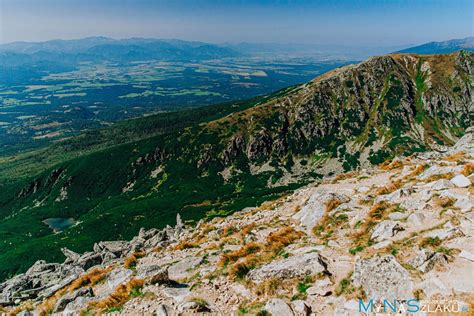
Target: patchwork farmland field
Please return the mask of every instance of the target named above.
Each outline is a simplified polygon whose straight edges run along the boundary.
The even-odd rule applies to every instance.
[[[322,61],[287,58],[270,59],[238,57],[195,62],[151,61],[119,63],[115,62],[82,62],[72,66],[52,67],[48,64],[39,63],[11,69],[3,72],[0,88],[0,155],[13,154],[21,150],[34,148],[61,139],[75,135],[87,129],[102,127],[119,120],[167,111],[250,98],[306,81],[320,74],[347,63],[339,61]]]

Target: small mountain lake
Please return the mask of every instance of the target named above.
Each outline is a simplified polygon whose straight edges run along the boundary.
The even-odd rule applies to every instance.
[[[75,224],[77,222],[72,218],[49,218],[43,221],[43,222],[55,231],[61,231]]]

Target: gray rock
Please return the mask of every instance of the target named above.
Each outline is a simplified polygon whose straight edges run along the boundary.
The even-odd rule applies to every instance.
[[[249,279],[259,282],[269,278],[287,279],[292,278],[300,278],[322,272],[329,274],[328,268],[327,259],[318,253],[309,253],[304,255],[294,256],[280,260],[271,262],[253,270],[248,275]]]
[[[465,213],[473,210],[474,206],[474,198],[470,196],[461,196],[463,197],[459,197],[453,206],[460,209],[463,213]]]
[[[441,166],[435,165],[430,167],[421,174],[418,177],[419,180],[423,180],[427,179],[432,176],[437,175],[441,175],[451,173],[456,173],[460,171],[460,168],[456,166],[457,167],[449,166]]]
[[[106,281],[108,289],[111,291],[113,290],[121,284],[125,282],[130,279],[133,273],[130,269],[122,268],[124,267],[120,267],[113,270],[109,273],[107,274]]]
[[[186,228],[185,227],[185,226],[183,222],[179,213],[176,216],[176,224],[175,228],[182,229]]]
[[[202,263],[203,259],[202,257],[187,257],[169,267],[168,272],[168,273],[170,280],[177,281],[187,278],[191,276],[192,276],[192,270],[193,270]]]
[[[287,303],[280,299],[274,298],[269,300],[268,300],[264,307],[264,309],[268,312],[273,316],[289,316],[294,315],[293,311]]]
[[[404,229],[399,222],[387,220],[381,222],[377,224],[371,236],[371,240],[375,242],[381,242],[381,241],[390,239],[395,236],[398,232],[403,231]]]
[[[400,212],[394,212],[389,214],[389,219],[394,220],[401,220],[407,217],[408,216],[404,213]]]
[[[102,257],[100,253],[92,252],[85,252],[76,262],[76,264],[86,270],[94,266],[98,265],[102,263]]]
[[[332,282],[328,279],[330,278],[324,278],[324,279],[316,281],[314,285],[307,289],[306,293],[310,295],[328,296],[332,293],[331,289],[332,285]]]
[[[167,240],[168,239],[165,231],[160,231],[150,238],[144,243],[144,247],[148,249],[154,248],[160,245],[162,242]]]
[[[189,296],[191,292],[190,291],[187,287],[177,287],[175,288],[165,288],[162,290],[164,295],[170,298],[171,298],[178,303],[178,304],[182,302]]]
[[[457,175],[450,180],[456,187],[458,187],[462,188],[467,187],[471,185],[471,181],[468,178],[461,174],[460,174],[458,175]]]
[[[305,227],[309,233],[317,223],[318,220],[322,217],[326,210],[326,205],[330,200],[337,199],[342,203],[346,203],[350,201],[350,200],[347,196],[342,194],[329,191],[326,189],[319,189],[316,193],[311,196],[309,200],[303,208],[297,213],[293,217],[294,219],[299,220],[302,226]]]
[[[416,254],[408,263],[414,267],[414,268],[418,268],[419,267],[431,257],[431,256],[435,253],[424,248],[419,251]]]
[[[374,300],[383,299],[394,300],[392,299],[402,300],[411,298],[413,296],[412,291],[413,286],[408,272],[398,263],[394,257],[390,255],[384,256],[376,256],[369,259],[361,259],[356,262],[354,272],[352,278],[355,286],[362,286],[367,296]]]
[[[171,316],[173,312],[173,309],[169,306],[165,304],[160,304],[155,311],[155,315],[158,316]]]
[[[77,261],[80,257],[80,254],[77,253],[65,247],[64,247],[62,248],[61,249],[62,253],[63,253],[66,258],[65,264],[66,263],[73,263]]]
[[[433,190],[442,190],[452,188],[454,187],[454,185],[451,181],[444,179],[439,179],[441,180],[434,181],[427,184],[426,183],[426,187],[428,187]]]
[[[416,227],[421,226],[423,223],[423,219],[424,221],[425,217],[422,213],[413,213],[407,218],[407,222],[415,226]]]
[[[101,241],[101,242],[94,244],[94,251],[97,252],[105,252],[103,251],[109,252],[114,254],[115,256],[120,257],[125,253],[129,251],[130,247],[130,245],[128,241]]]
[[[37,297],[42,298],[48,297],[61,288],[67,285],[78,277],[84,270],[76,266],[45,263],[45,261],[38,261],[23,274],[18,275],[0,284],[0,299],[5,305],[10,304],[18,300],[20,302],[28,299],[32,299]]]
[[[141,278],[146,279],[148,284],[163,284],[168,283],[171,281],[169,277],[168,270],[168,268],[159,266],[157,265],[152,265],[154,266],[149,266],[145,269],[141,270],[139,278]]]
[[[64,311],[67,305],[72,302],[76,300],[79,297],[93,297],[94,295],[92,288],[88,287],[86,288],[80,288],[72,293],[68,294],[65,295],[58,300],[53,310],[54,313],[56,313]]]
[[[439,253],[435,253],[432,255],[420,266],[418,268],[421,272],[426,273],[432,270],[435,266],[440,265],[444,266],[448,263],[448,259],[446,255]]]
[[[436,238],[436,237],[442,240],[450,240],[459,237],[465,236],[464,232],[458,227],[455,227],[451,228],[434,230],[428,233],[427,236],[429,237]]]
[[[298,314],[297,315],[305,316],[309,316],[311,313],[311,308],[305,301],[301,300],[294,300],[296,301],[292,301],[291,304],[293,307],[294,312]]]
[[[468,251],[464,250],[463,249],[459,255],[460,258],[463,258],[468,260],[474,262],[474,254]]]

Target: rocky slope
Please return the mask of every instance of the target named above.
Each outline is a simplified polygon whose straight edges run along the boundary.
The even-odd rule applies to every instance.
[[[473,105],[472,101],[473,53],[461,52],[447,55],[389,55],[371,58],[363,63],[336,69],[306,84],[289,88],[237,107],[230,113],[155,136],[100,150],[63,161],[29,178],[2,185],[0,192],[0,257],[0,278],[24,271],[37,259],[60,260],[59,248],[66,247],[82,252],[100,240],[115,239],[128,239],[137,234],[139,227],[162,227],[173,222],[178,212],[186,221],[226,214],[272,199],[325,176],[371,166],[393,157],[452,145],[472,123]],[[43,221],[53,218],[72,220],[77,224],[59,233],[48,228]],[[37,165],[48,160],[44,157],[33,157]],[[27,163],[23,170],[30,170]]]
[[[396,158],[375,167],[324,178],[321,183],[310,184],[273,202],[266,202],[255,208],[248,208],[224,218],[215,218],[207,222],[201,221],[195,226],[186,225],[178,215],[175,227],[143,230],[130,241],[112,241],[95,243],[92,251],[80,254],[64,248],[65,263],[36,262],[28,271],[0,284],[0,303],[5,312],[15,314],[89,315],[107,313],[118,315],[261,314],[265,311],[274,315],[352,315],[358,313],[358,297],[367,300],[395,299],[401,304],[410,299],[457,301],[466,312],[473,309],[474,289],[471,276],[474,270],[474,215],[473,211],[474,151],[473,128],[452,147],[444,150],[413,154],[406,158]]]

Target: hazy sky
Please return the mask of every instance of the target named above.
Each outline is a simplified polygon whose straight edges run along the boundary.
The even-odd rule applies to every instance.
[[[359,0],[323,1],[236,1],[122,0],[0,0],[0,41],[4,43],[21,40],[36,41],[60,38],[67,39],[101,35],[116,38],[139,37],[172,38],[213,42],[268,42],[367,45],[378,45],[382,46],[408,44],[473,36],[473,0],[424,0],[363,1]]]

